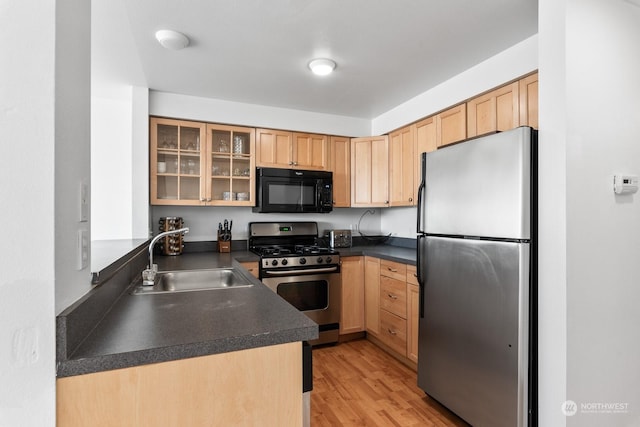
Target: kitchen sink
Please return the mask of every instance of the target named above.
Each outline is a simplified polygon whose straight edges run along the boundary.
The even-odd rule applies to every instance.
[[[196,291],[219,289],[229,289],[254,286],[251,282],[233,268],[216,268],[218,269],[200,270],[187,270],[158,272],[154,281],[154,286],[137,285],[132,292],[133,295],[144,295],[164,293]]]

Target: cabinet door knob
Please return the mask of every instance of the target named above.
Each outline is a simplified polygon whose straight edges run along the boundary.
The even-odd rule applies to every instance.
[[[413,199],[411,196],[409,199],[409,202],[412,202],[413,200]]]

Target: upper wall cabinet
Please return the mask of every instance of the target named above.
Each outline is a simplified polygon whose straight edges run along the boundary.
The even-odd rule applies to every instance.
[[[524,78],[519,81],[520,115],[520,126],[530,126],[535,129],[538,129],[538,73],[534,73]]]
[[[451,108],[440,113],[435,116],[436,124],[436,136],[437,146],[440,147],[466,139],[467,135],[466,128],[467,128],[466,113],[466,104],[461,104]]]
[[[203,176],[206,159],[205,154],[206,124],[186,121],[156,118],[151,118],[150,123],[150,196],[151,204],[158,205],[201,205],[205,193]]]
[[[388,169],[388,139],[386,135],[377,137],[355,138],[351,139],[351,207],[386,207],[389,205],[388,194],[388,180],[389,176]]]
[[[520,117],[519,116],[519,82],[515,82],[477,97],[467,102],[467,136],[472,137],[498,131],[502,131],[512,129],[519,126]]]
[[[255,134],[252,128],[228,126],[159,118],[150,118],[150,196],[152,205],[223,205],[254,206],[254,200],[255,164],[253,154],[255,147]]]
[[[350,207],[351,201],[351,152],[350,139],[345,137],[339,137],[331,136],[329,146],[329,163],[330,169],[333,173],[333,203],[334,207]]]
[[[267,129],[257,129],[256,134],[256,166],[264,167],[287,168],[318,170],[329,170],[329,159],[328,140],[326,135],[320,135],[291,132]]]
[[[389,206],[411,206],[415,204],[415,170],[415,126],[411,125],[399,130],[392,132],[389,136]]]

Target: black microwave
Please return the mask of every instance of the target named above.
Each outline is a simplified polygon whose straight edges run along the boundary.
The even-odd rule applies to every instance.
[[[324,213],[331,212],[333,208],[332,183],[332,172],[257,167],[256,172],[256,205],[252,212],[267,213]]]

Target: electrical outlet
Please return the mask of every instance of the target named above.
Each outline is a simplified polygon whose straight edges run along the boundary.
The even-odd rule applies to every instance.
[[[89,243],[88,234],[87,230],[79,229],[77,237],[77,270],[82,270],[88,267],[89,254]]]

